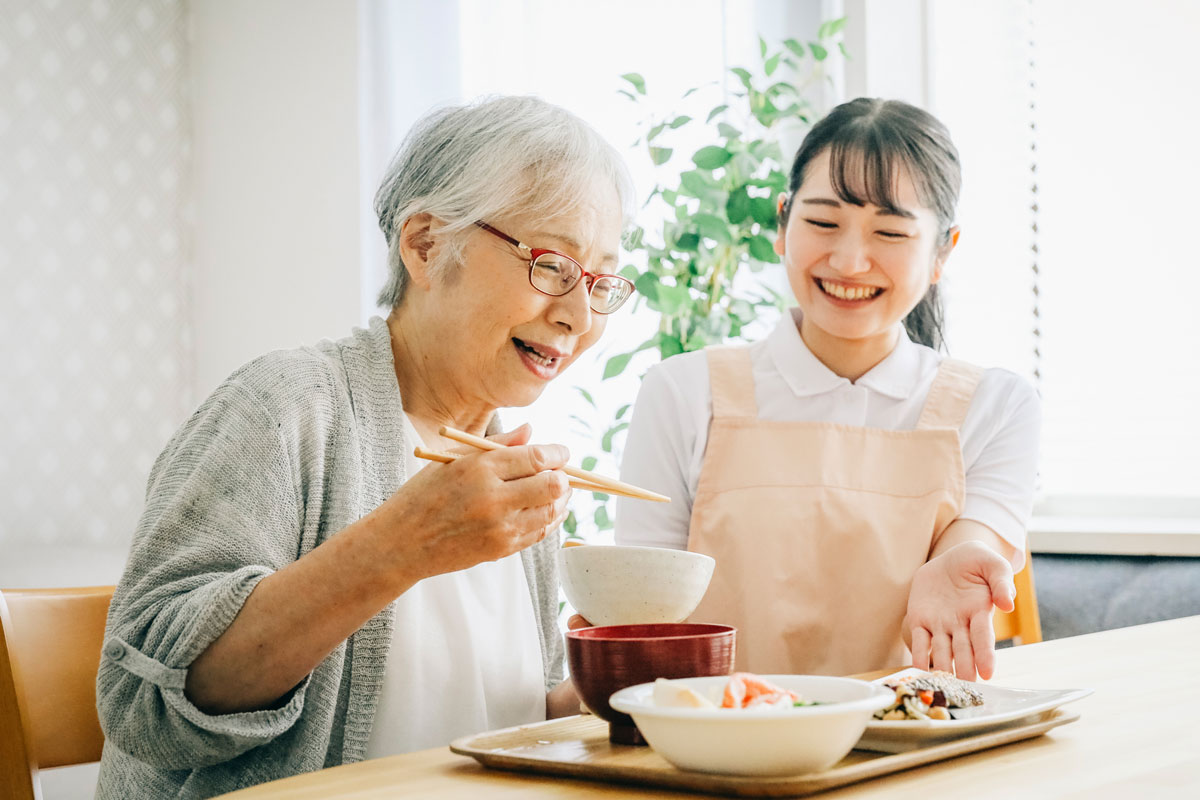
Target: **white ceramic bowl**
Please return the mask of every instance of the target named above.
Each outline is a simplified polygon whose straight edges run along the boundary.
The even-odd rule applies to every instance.
[[[593,624],[599,626],[629,624],[675,623],[685,620],[695,609],[705,593],[715,565],[714,559],[703,554],[664,548],[626,546],[584,545],[561,548],[558,555],[559,573],[566,597],[575,610]]]
[[[862,735],[874,712],[894,701],[894,691],[856,679],[800,675],[768,675],[763,677],[782,688],[794,690],[804,699],[821,703],[815,706],[776,709],[766,708],[739,709],[658,707],[653,704],[653,683],[640,684],[615,692],[610,699],[611,707],[630,715],[651,747],[662,757],[681,769],[732,775],[771,776],[795,775],[830,768],[846,755]],[[686,678],[676,681],[712,698],[718,698],[729,677]]]

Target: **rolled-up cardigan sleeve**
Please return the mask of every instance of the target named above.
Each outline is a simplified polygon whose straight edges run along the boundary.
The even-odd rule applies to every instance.
[[[220,715],[202,713],[184,694],[187,667],[227,629],[260,579],[296,560],[300,553],[306,490],[300,464],[313,454],[300,455],[282,432],[290,428],[274,418],[269,403],[235,376],[221,386],[177,433],[153,467],[147,490],[146,506],[135,533],[130,556],[110,609],[97,683],[98,712],[105,736],[112,744],[147,764],[168,769],[193,769],[227,761],[286,732],[299,718],[305,699],[306,679],[275,709]]]

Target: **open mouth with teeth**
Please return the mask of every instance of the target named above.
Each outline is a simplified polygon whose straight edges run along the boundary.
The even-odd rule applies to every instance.
[[[521,359],[530,370],[540,377],[547,379],[554,377],[565,358],[541,352],[534,346],[514,337],[512,341]]]
[[[815,282],[824,294],[835,299],[848,302],[856,302],[867,301],[879,296],[885,290],[875,286],[848,286],[817,278]]]

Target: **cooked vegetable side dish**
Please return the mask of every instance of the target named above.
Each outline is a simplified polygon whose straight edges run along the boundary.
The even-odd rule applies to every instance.
[[[967,682],[958,679],[948,672],[932,672],[922,675],[910,676],[885,685],[897,692],[894,704],[875,713],[875,718],[887,721],[910,720],[951,720],[952,716],[950,709],[971,707],[983,705],[982,694]]]
[[[778,686],[753,673],[737,672],[732,674],[719,698],[710,698],[688,687],[660,677],[655,683],[653,697],[655,705],[662,707],[717,708],[728,709],[789,708],[818,705],[817,702],[805,700],[795,692]]]

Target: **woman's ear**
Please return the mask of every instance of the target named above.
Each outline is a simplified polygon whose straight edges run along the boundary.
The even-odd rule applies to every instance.
[[[933,271],[931,279],[931,284],[935,284],[941,280],[945,265],[951,253],[958,243],[961,229],[957,226],[953,226],[949,231],[945,243],[939,246],[938,250],[935,256]]]
[[[413,283],[426,289],[430,287],[432,278],[431,265],[434,261],[439,243],[438,229],[441,225],[440,221],[427,213],[419,213],[408,218],[403,224],[400,234],[399,251],[400,257]]]
[[[782,191],[777,197],[776,202],[776,206],[778,225],[777,235],[774,245],[774,252],[781,257],[785,255],[785,233],[787,220],[785,216],[785,210],[788,194]]]

